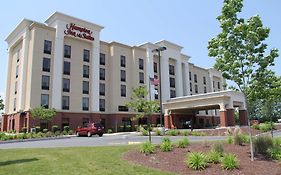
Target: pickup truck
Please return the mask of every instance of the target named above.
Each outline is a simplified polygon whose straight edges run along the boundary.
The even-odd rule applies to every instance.
[[[102,137],[104,133],[104,127],[99,123],[89,123],[87,124],[83,127],[78,127],[76,130],[76,135],[77,137],[82,136],[86,136],[91,137],[93,135],[99,135],[97,136]]]

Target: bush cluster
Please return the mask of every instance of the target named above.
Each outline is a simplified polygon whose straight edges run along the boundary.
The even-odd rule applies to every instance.
[[[223,169],[230,170],[236,169],[239,168],[239,162],[237,158],[234,154],[230,153],[229,154],[225,154],[223,157],[221,163],[222,161],[222,165]]]
[[[164,138],[162,141],[162,142],[160,146],[161,151],[166,152],[171,151],[173,148],[173,146],[170,139],[168,138]]]
[[[155,149],[155,146],[149,142],[144,142],[146,143],[141,144],[140,152],[143,153],[147,154],[151,154],[154,153]]]
[[[176,143],[176,147],[181,148],[186,148],[189,144],[189,140],[187,138],[183,138],[185,139],[180,140]]]
[[[259,136],[261,137],[256,138],[254,142],[254,149],[256,154],[260,154],[273,159],[277,160],[281,160],[281,138],[277,138],[273,139],[269,136]]]
[[[189,153],[186,157],[188,158],[186,158],[186,162],[187,166],[195,170],[204,170],[207,166],[207,160],[205,154],[204,154],[200,152],[193,152]]]
[[[252,128],[259,130],[261,130],[263,132],[267,132],[271,130],[272,129],[276,129],[276,127],[275,123],[272,123],[272,126],[270,122],[264,122],[266,123],[254,124],[253,123]]]

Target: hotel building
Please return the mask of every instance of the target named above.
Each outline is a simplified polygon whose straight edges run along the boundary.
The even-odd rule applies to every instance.
[[[133,88],[140,86],[149,86],[152,101],[159,98],[157,92],[158,86],[149,83],[150,77],[159,78],[159,56],[151,51],[163,46],[167,49],[161,52],[161,67],[162,101],[166,102],[172,98],[221,91],[225,82],[220,73],[212,68],[206,69],[197,66],[189,62],[190,57],[181,52],[183,47],[165,40],[153,43],[148,42],[137,46],[130,46],[116,42],[107,42],[100,40],[100,33],[103,27],[56,11],[43,23],[25,19],[19,23],[6,39],[8,46],[8,66],[6,90],[5,111],[2,117],[2,131],[14,130],[19,131],[24,127],[31,128],[36,126],[47,127],[44,121],[36,120],[31,117],[30,110],[41,105],[56,109],[57,115],[50,121],[48,126],[57,125],[61,128],[68,125],[73,129],[90,121],[100,122],[107,128],[112,128],[115,132],[125,125],[147,124],[147,118],[134,121],[129,120],[136,114],[124,105],[130,101]],[[217,110],[197,110],[196,115],[195,126],[202,127],[219,124],[220,117]],[[176,114],[180,117],[174,117],[175,128],[185,128],[191,116],[183,114]],[[155,125],[160,123],[160,114],[155,114],[150,121]]]

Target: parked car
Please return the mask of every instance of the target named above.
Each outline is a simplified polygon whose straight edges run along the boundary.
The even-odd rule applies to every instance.
[[[82,127],[78,127],[76,130],[76,135],[77,137],[85,135],[84,136],[92,137],[90,136],[94,135],[99,135],[97,136],[102,137],[104,133],[104,126],[103,126],[99,123],[87,123],[89,124],[84,124],[86,125]]]

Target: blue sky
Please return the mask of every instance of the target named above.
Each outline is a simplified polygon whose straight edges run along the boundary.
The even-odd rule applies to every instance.
[[[105,41],[116,41],[130,45],[137,45],[148,41],[153,42],[165,39],[178,44],[184,47],[183,52],[191,57],[191,62],[206,68],[212,67],[214,63],[214,59],[208,57],[207,45],[209,40],[221,31],[216,17],[220,14],[223,0],[125,0],[85,0],[81,1],[71,0],[49,0],[45,1],[31,0],[10,0],[1,2],[0,13],[0,68],[1,72],[0,77],[0,95],[3,96],[5,91],[7,59],[7,45],[4,40],[9,34],[23,18],[34,20],[40,22],[44,22],[53,12],[58,11],[101,25],[105,27],[101,33],[101,39]],[[269,37],[266,41],[270,48],[274,47],[281,50],[281,0],[244,0],[244,6],[243,11],[240,16],[246,18],[257,14],[261,15],[264,25],[271,28],[271,32]],[[280,57],[276,59],[276,65],[273,69],[281,76],[281,62]]]

